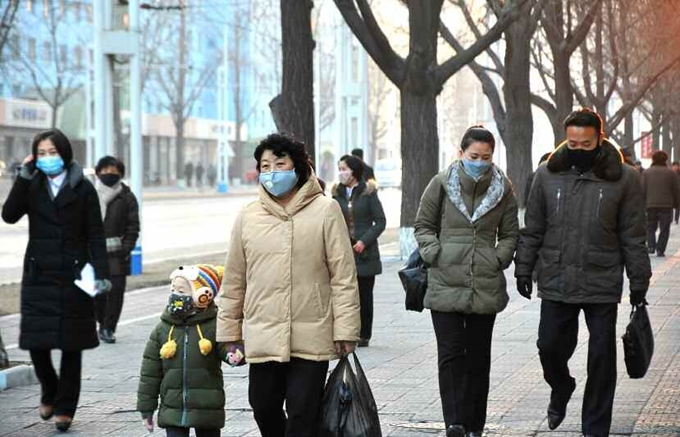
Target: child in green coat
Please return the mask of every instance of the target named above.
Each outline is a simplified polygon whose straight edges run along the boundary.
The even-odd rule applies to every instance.
[[[222,281],[224,267],[201,264],[195,266],[181,266],[170,275],[172,290],[166,310],[162,315],[160,322],[152,332],[146,346],[142,362],[136,409],[141,412],[145,427],[152,433],[154,425],[153,416],[160,395],[160,406],[158,414],[158,425],[166,430],[168,437],[189,436],[190,428],[195,428],[197,437],[208,437],[219,436],[225,421],[225,400],[221,362],[225,361],[232,365],[244,364],[242,349],[227,350],[224,346],[218,348],[215,339],[217,308],[213,302]]]

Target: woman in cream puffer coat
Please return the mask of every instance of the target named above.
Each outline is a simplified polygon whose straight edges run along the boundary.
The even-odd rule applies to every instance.
[[[359,336],[360,312],[354,257],[344,218],[336,201],[324,196],[312,169],[304,145],[285,136],[274,133],[261,142],[255,152],[260,178],[259,199],[243,208],[234,224],[220,297],[216,341],[228,343],[244,342],[246,359],[250,363],[249,398],[262,437],[283,435],[301,437],[315,435],[320,405],[329,361],[352,351]],[[287,416],[282,410],[285,399]]]

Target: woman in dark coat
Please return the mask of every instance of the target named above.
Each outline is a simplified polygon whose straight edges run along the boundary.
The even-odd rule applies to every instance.
[[[99,339],[106,343],[116,343],[115,331],[122,311],[126,284],[126,278],[130,271],[130,255],[136,244],[140,232],[139,207],[136,198],[128,186],[120,180],[125,176],[125,165],[115,157],[105,156],[99,160],[95,169],[98,180],[96,184],[105,231],[109,270],[112,287],[109,292],[97,295],[96,300],[97,319],[99,323]]]
[[[340,204],[348,229],[355,256],[361,305],[361,331],[359,347],[368,347],[372,334],[373,310],[373,290],[375,282],[375,276],[382,273],[382,267],[377,239],[386,228],[386,220],[382,205],[378,196],[376,183],[372,180],[367,182],[363,178],[365,165],[358,157],[346,155],[339,160],[339,169],[340,183],[333,188],[333,197]]]
[[[74,284],[85,264],[90,263],[95,269],[96,289],[103,290],[108,274],[104,233],[97,194],[92,184],[84,178],[82,169],[73,159],[72,147],[67,137],[57,129],[37,134],[32,143],[32,154],[24,160],[22,168],[2,209],[2,219],[9,224],[16,223],[26,214],[29,221],[29,240],[25,256],[21,295],[20,348],[29,350],[41,387],[40,416],[46,421],[54,415],[56,427],[61,431],[67,431],[75,414],[79,396],[82,360],[82,350],[98,347],[93,298]],[[57,377],[51,358],[51,349],[62,350],[61,371]]]

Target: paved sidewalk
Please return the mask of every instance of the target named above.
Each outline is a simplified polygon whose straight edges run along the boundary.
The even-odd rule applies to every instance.
[[[429,315],[406,312],[403,308],[403,294],[396,275],[399,263],[390,262],[378,280],[375,294],[376,316],[373,341],[370,348],[359,350],[359,355],[366,370],[379,406],[384,436],[406,437],[435,435],[444,436],[438,390],[435,343]],[[587,343],[587,329],[582,321],[578,348],[571,361],[571,367],[578,384],[565,421],[557,431],[549,431],[544,417],[550,390],[544,382],[535,344],[539,317],[539,300],[527,301],[516,294],[509,270],[511,303],[496,321],[486,436],[580,436],[580,410],[585,382]],[[680,251],[680,227],[673,226],[674,234],[668,252],[676,255],[664,259],[652,258],[655,273],[648,298],[656,342],[654,361],[645,380],[631,380],[626,376],[621,344],[618,340],[618,382],[612,436],[680,437],[680,288]],[[134,411],[140,359],[146,338],[154,325],[167,297],[166,287],[128,293],[117,344],[103,346],[85,353],[82,391],[79,409],[70,436],[146,436],[139,415]],[[31,386],[0,393],[0,410],[4,414],[0,424],[0,436],[49,436],[55,434],[53,424],[38,419],[39,387]],[[223,431],[224,436],[258,436],[247,400],[247,368],[233,370],[224,365],[228,421]],[[0,326],[6,343],[16,343],[18,317],[0,318]],[[618,337],[622,334],[628,321],[627,294],[619,309]],[[15,348],[9,351],[12,360],[27,359],[27,354]],[[153,435],[166,435],[161,429]]]

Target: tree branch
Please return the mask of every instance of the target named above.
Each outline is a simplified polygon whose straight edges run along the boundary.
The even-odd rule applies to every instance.
[[[487,49],[492,44],[500,39],[504,31],[516,20],[519,9],[527,0],[509,0],[504,8],[502,15],[494,25],[481,39],[477,39],[473,45],[454,56],[436,68],[435,73],[435,79],[437,83],[437,88],[441,88],[446,81],[455,73],[475,59],[479,54]]]
[[[602,0],[594,0],[594,2],[586,15],[579,25],[575,28],[573,32],[569,29],[565,42],[565,52],[570,55],[574,52],[587,36],[600,8],[601,8]]]

